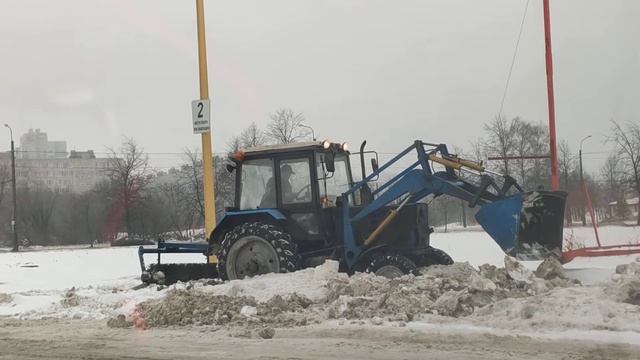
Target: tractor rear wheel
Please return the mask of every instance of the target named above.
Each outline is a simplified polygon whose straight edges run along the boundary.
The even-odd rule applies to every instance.
[[[224,280],[240,279],[268,273],[282,273],[296,271],[298,263],[297,246],[291,241],[291,236],[274,225],[258,222],[252,222],[238,225],[226,234],[220,246],[218,253],[218,270],[220,277]]]
[[[435,265],[452,265],[454,262],[452,258],[445,252],[439,249],[433,247],[429,247],[425,253],[420,256],[416,264],[421,267],[425,267]]]
[[[367,273],[372,273],[378,276],[381,276],[389,278],[394,278],[409,274],[417,275],[417,268],[414,262],[405,256],[398,254],[378,254],[372,256],[370,261],[363,271]]]

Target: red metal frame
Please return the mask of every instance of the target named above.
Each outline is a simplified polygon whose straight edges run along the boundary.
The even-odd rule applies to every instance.
[[[636,254],[640,254],[640,244],[630,244],[602,246],[597,228],[597,220],[594,213],[589,193],[586,186],[586,183],[582,182],[582,190],[585,197],[586,205],[589,212],[596,239],[598,246],[596,247],[589,247],[572,250],[562,253],[561,260],[562,263],[567,263],[577,257],[593,257],[616,256]]]
[[[488,157],[488,160],[492,161],[495,160],[521,160],[542,159],[548,159],[551,157],[548,155],[527,155],[523,156],[512,156],[492,157]]]
[[[576,257],[594,257],[613,256],[628,255],[640,253],[640,244],[631,244],[627,245],[617,245],[593,247],[582,248],[563,252],[560,260],[563,264],[572,260]]]
[[[589,193],[586,186],[586,184],[583,180],[582,187],[582,189],[585,199],[588,211],[589,212],[596,239],[598,246],[598,247],[602,248],[602,245],[600,241],[599,234],[597,228],[598,225],[595,216],[592,204]]]

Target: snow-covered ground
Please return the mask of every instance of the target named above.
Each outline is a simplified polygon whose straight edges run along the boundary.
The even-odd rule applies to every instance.
[[[133,291],[129,290],[139,284],[140,268],[138,260],[137,247],[104,247],[91,249],[59,249],[21,252],[17,253],[8,252],[0,253],[0,294],[10,294],[13,300],[9,302],[0,302],[0,315],[14,315],[24,317],[31,317],[37,314],[45,316],[105,317],[120,306],[131,307],[137,302],[150,298],[161,296],[161,292],[148,289]],[[77,289],[78,295],[96,300],[96,309],[65,308],[60,304],[67,291],[73,287]],[[201,262],[205,261],[201,254],[167,254],[162,260],[168,262]],[[147,262],[154,261],[153,256],[144,257]]]
[[[486,263],[497,266],[503,266],[504,254],[496,243],[478,226],[465,228],[455,226],[446,233],[439,228],[432,236],[432,246],[442,249],[451,255],[455,261],[466,261],[475,266],[481,265]],[[634,261],[640,254],[609,257],[576,258],[564,266],[569,276],[586,283],[594,283],[607,280],[614,272],[617,265]],[[625,244],[640,244],[640,227],[634,226],[603,226],[598,229],[601,242],[603,246]],[[575,226],[564,229],[564,240],[568,239],[585,246],[596,246],[597,244],[594,232],[592,227],[581,227]],[[523,263],[531,269],[535,269],[540,262],[531,261]]]
[[[119,313],[126,314],[132,312],[136,304],[146,300],[162,298],[172,288],[184,288],[184,283],[158,290],[155,286],[134,290],[139,283],[140,271],[136,247],[120,247],[115,248],[41,250],[17,253],[0,252],[0,314],[25,319],[37,319],[47,317],[97,319],[105,319]],[[311,298],[321,296],[319,288],[334,275],[325,270],[311,270],[295,275],[273,275],[241,283],[237,282],[213,287],[212,293],[228,295],[259,295],[266,299],[275,293],[297,291]],[[485,264],[504,266],[504,254],[487,234],[477,229],[457,230],[445,233],[437,232],[432,235],[432,245],[446,251],[458,262],[468,262],[475,267]],[[578,258],[564,266],[569,275],[588,284],[610,279],[617,265],[635,261],[637,255],[595,258]],[[480,317],[465,320],[425,318],[412,326],[418,329],[437,324],[454,329],[461,328],[479,331],[488,326],[499,330],[501,320],[511,329],[526,333],[526,323],[508,313],[496,313],[498,317],[487,320]],[[600,296],[601,288],[591,291],[588,286],[579,291],[560,291],[554,295],[567,298],[531,299],[551,308],[565,301],[580,306],[585,305],[585,311],[595,311],[610,304],[609,300],[593,300],[578,301],[581,296]],[[640,344],[639,330],[636,324],[626,324],[624,314],[629,311],[629,321],[636,319],[640,308],[634,305],[625,305],[612,313],[620,341]],[[609,226],[599,229],[603,244],[637,243],[640,238],[640,227]],[[565,235],[589,245],[595,244],[592,229],[575,227],[565,230]],[[582,328],[572,329],[574,338],[598,337],[594,332],[585,331],[597,326],[603,315],[593,314],[595,320]],[[201,262],[205,259],[199,254],[163,256],[163,262]],[[557,313],[551,313],[559,319],[552,324],[559,324],[575,316],[589,316],[589,313],[579,312],[566,312],[567,317],[563,318]],[[539,262],[528,262],[524,265],[535,270]],[[547,335],[553,337],[559,329],[552,326]],[[524,303],[512,304],[509,299],[504,305],[526,307]],[[615,335],[601,333],[602,339],[608,339]],[[148,255],[146,262],[153,262],[155,257]]]

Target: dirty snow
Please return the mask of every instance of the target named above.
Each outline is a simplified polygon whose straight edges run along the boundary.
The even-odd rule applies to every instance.
[[[361,273],[350,278],[338,272],[335,262],[289,274],[270,274],[247,280],[212,286],[205,281],[175,284],[169,287],[151,286],[134,290],[139,283],[137,248],[106,248],[25,252],[17,254],[0,252],[0,314],[25,319],[52,317],[78,319],[85,318],[102,319],[112,327],[186,325],[206,325],[251,328],[269,338],[272,328],[327,322],[351,324],[406,326],[437,326],[502,329],[519,333],[535,332],[543,334],[572,333],[577,337],[589,337],[596,333],[617,334],[626,341],[640,343],[640,265],[635,256],[584,259],[579,258],[561,268],[557,263],[518,262],[507,257],[506,268],[504,255],[491,239],[481,231],[456,232],[433,234],[433,245],[447,251],[458,263],[450,267],[428,269],[419,277],[407,276],[393,281]],[[605,227],[600,230],[604,240],[610,234],[619,235],[627,241],[634,241],[640,232],[638,227]],[[166,261],[180,262],[203,261],[201,255],[180,255]],[[592,234],[585,228],[574,228],[572,236],[588,240]],[[608,244],[616,243],[614,239],[607,239]]]
[[[505,269],[483,264],[479,270],[466,263],[457,263],[451,266],[427,268],[421,276],[406,276],[392,280],[367,274],[357,274],[349,278],[337,272],[337,264],[333,262],[291,274],[270,274],[247,280],[212,286],[197,281],[169,290],[167,297],[141,302],[129,316],[132,325],[144,327],[199,325],[210,325],[244,329],[304,325],[335,320],[340,324],[350,323],[377,326],[384,324],[404,326],[409,322],[456,324],[522,331],[614,331],[635,334],[640,341],[640,268],[640,261],[619,267],[613,279],[598,285],[581,285],[577,281],[568,279],[558,265],[550,262],[542,263],[537,272],[531,272],[507,256]],[[267,283],[275,284],[274,290],[264,288]],[[284,282],[289,283],[287,287],[279,286]]]

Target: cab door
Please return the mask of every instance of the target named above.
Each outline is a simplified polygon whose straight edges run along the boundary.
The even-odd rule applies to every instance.
[[[277,191],[278,207],[289,219],[289,232],[298,242],[299,250],[313,249],[314,245],[305,241],[313,242],[324,239],[318,212],[318,196],[316,182],[313,169],[313,160],[311,155],[300,154],[296,156],[290,156],[281,158],[276,161],[276,170],[278,181]]]

